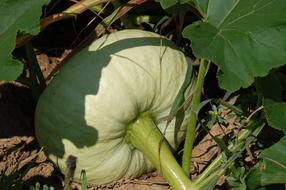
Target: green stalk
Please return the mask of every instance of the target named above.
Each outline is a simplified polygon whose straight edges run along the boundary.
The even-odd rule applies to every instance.
[[[25,45],[25,49],[27,57],[28,64],[29,68],[30,74],[31,87],[32,93],[36,100],[37,100],[45,88],[46,86],[45,80],[39,65],[31,43],[29,43]]]
[[[185,17],[185,11],[180,11],[178,14],[178,19],[179,17],[178,21],[179,20],[177,28],[177,44],[180,44],[181,43],[182,33],[184,23]]]
[[[183,156],[182,165],[182,167],[186,175],[189,176],[190,165],[191,161],[191,157],[193,146],[193,145],[195,138],[195,133],[197,121],[197,116],[195,112],[191,110],[189,122],[187,128],[186,136],[185,140]],[[200,64],[196,87],[191,104],[191,109],[194,110],[200,104],[201,94],[204,82],[205,75],[207,70],[207,62],[202,59]]]
[[[154,122],[150,114],[144,113],[134,122],[128,126],[126,133],[126,141],[131,144],[137,149],[141,151],[144,155],[161,173],[165,178],[173,190],[195,190],[197,189],[193,182],[187,177],[182,169],[174,157],[168,143],[161,132],[157,127]]]
[[[243,111],[237,107],[233,105],[231,105],[230,103],[223,101],[225,100],[220,99],[217,99],[213,101],[216,102],[214,103],[220,104],[224,106],[229,109],[235,113],[239,115],[243,115]]]

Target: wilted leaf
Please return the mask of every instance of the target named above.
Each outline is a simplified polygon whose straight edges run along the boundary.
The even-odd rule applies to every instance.
[[[0,80],[12,80],[19,76],[22,71],[22,65],[17,61],[13,59],[11,53],[15,47],[16,40],[16,36],[18,32],[22,32],[29,33],[33,35],[37,34],[39,31],[39,19],[42,12],[41,7],[45,4],[49,2],[49,0],[1,0],[0,3],[0,65]]]
[[[258,1],[248,0],[230,0],[200,1],[196,0],[197,5],[205,17],[204,22],[200,21],[186,27],[183,32],[183,35],[191,40],[193,50],[196,56],[211,60],[219,66],[218,76],[221,87],[230,91],[238,90],[241,87],[247,87],[253,83],[255,77],[260,76],[265,76],[272,68],[280,66],[286,63],[286,16],[285,12],[286,0],[262,0]]]

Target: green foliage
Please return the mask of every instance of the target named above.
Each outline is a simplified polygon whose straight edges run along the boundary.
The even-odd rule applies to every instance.
[[[247,185],[245,181],[246,177],[245,173],[246,171],[244,167],[240,167],[238,168],[234,168],[232,171],[232,175],[227,178],[228,185],[229,184],[232,188],[230,189],[237,190],[245,190],[247,189]]]
[[[269,125],[284,132],[286,131],[285,125],[286,117],[286,103],[282,100],[285,92],[285,81],[282,85],[281,75],[277,71],[273,74],[267,75],[273,69],[286,64],[286,53],[285,48],[286,43],[285,32],[286,16],[282,7],[286,7],[286,2],[282,0],[273,1],[269,0],[254,1],[248,0],[233,0],[203,1],[193,0],[194,5],[200,13],[203,19],[191,24],[184,29],[183,36],[190,39],[192,43],[191,46],[196,57],[210,60],[215,63],[218,67],[217,77],[221,87],[225,89],[229,92],[237,91],[241,87],[246,88],[253,84],[257,77],[266,76],[266,77],[257,79],[255,84],[258,91],[258,97],[256,105],[263,104],[265,116]],[[249,183],[249,187],[278,183],[285,183],[285,178],[282,174],[285,170],[285,163],[281,161],[283,147],[286,147],[282,139],[279,143],[262,152],[261,157],[267,169],[248,176],[256,176],[251,178],[253,184]],[[228,178],[229,184],[235,189],[246,189],[245,173],[241,176],[233,175]],[[216,122],[214,115],[209,122],[209,124]],[[276,167],[278,174],[273,172]],[[263,179],[267,176],[267,180]]]
[[[285,124],[286,118],[286,103],[282,102],[277,102],[271,99],[265,99],[264,102],[264,108],[267,120],[269,124],[270,125],[274,128],[281,130],[286,134],[286,128]]]
[[[255,77],[260,76],[265,76],[272,68],[280,66],[286,63],[286,53],[285,48],[286,42],[286,38],[285,34],[286,30],[286,16],[284,8],[286,5],[286,1],[282,0],[273,1],[269,0],[254,1],[250,0],[218,0],[216,1],[208,1],[208,4],[204,1],[197,1],[197,7],[200,8],[205,16],[204,21],[199,21],[190,25],[184,29],[183,34],[185,37],[191,39],[192,43],[192,48],[196,56],[213,61],[219,67],[219,71],[217,75],[221,87],[229,91],[235,91],[242,87],[249,87],[254,81]]]
[[[22,33],[27,33],[35,35],[39,32],[39,19],[42,13],[41,7],[49,2],[49,0],[2,0],[0,4],[0,13],[1,17],[0,26],[0,80],[12,80],[16,79],[23,70],[23,66],[17,60],[13,59],[11,54],[16,44],[16,38],[17,34]]]
[[[286,137],[284,137],[277,143],[269,148],[261,152],[261,158],[264,160],[257,167],[252,170],[248,177],[247,182],[251,190],[256,188],[259,186],[263,186],[271,184],[275,184],[280,183],[285,184],[286,182],[286,159],[285,161],[286,154],[285,150],[286,144]]]
[[[179,3],[181,3],[181,1],[175,0],[155,0],[160,3],[161,7],[164,9],[168,9],[174,6]]]
[[[85,170],[83,170],[81,171],[82,183],[82,190],[87,190],[87,176]]]
[[[268,124],[272,127],[282,131],[286,134],[286,128],[285,124],[286,118],[286,104],[283,100],[283,92],[284,88],[286,88],[283,84],[283,79],[285,79],[280,77],[280,72],[276,72],[271,74],[266,77],[258,79],[257,82],[257,88],[262,98],[265,113]]]
[[[160,3],[163,9],[166,9],[170,7],[175,5],[177,2],[176,0],[159,0]]]
[[[285,161],[286,154],[285,150],[286,144],[286,137],[284,137],[277,143],[269,148],[265,150],[261,153],[261,157],[263,158],[265,166],[261,172],[262,177],[261,181],[263,185],[277,183],[286,183],[286,159]]]
[[[283,74],[276,71],[267,76],[262,78],[257,79],[256,86],[260,97],[261,97],[264,108],[265,115],[268,123],[271,127],[275,128],[281,131],[285,134],[286,132],[285,122],[286,120],[286,105],[282,98],[283,96],[283,92],[285,88],[283,78],[284,80]],[[260,156],[262,158],[262,162],[255,168],[251,171],[248,177],[248,185],[250,189],[254,189],[259,186],[263,186],[271,184],[282,183],[286,183],[286,167],[285,156],[286,137],[284,136],[280,141],[269,148],[263,151]]]

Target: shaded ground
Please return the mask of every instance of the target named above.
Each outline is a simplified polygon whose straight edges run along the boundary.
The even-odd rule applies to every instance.
[[[2,83],[0,86],[0,176],[4,175],[9,176],[16,170],[18,170],[16,180],[21,178],[25,181],[26,185],[33,184],[38,181],[42,181],[44,183],[53,183],[59,181],[54,174],[55,172],[52,164],[48,162],[35,139],[33,127],[33,119],[35,103],[30,93],[30,90],[16,83]]]

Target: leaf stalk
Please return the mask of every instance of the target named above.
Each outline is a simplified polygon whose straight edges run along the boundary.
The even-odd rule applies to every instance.
[[[183,158],[182,163],[182,167],[186,175],[189,177],[189,173],[191,164],[191,157],[193,146],[193,145],[195,138],[195,133],[197,121],[197,114],[193,111],[196,110],[197,105],[198,106],[199,106],[201,98],[201,94],[203,87],[205,76],[206,75],[208,62],[203,59],[201,59],[198,75],[197,81],[196,85],[195,90],[191,104],[191,108],[192,110],[190,114],[189,122],[187,128],[186,136],[184,146]]]
[[[28,64],[30,72],[30,78],[32,94],[37,101],[39,97],[45,88],[46,87],[46,83],[42,72],[39,65],[31,43],[29,43],[25,45],[25,49],[27,57]]]

